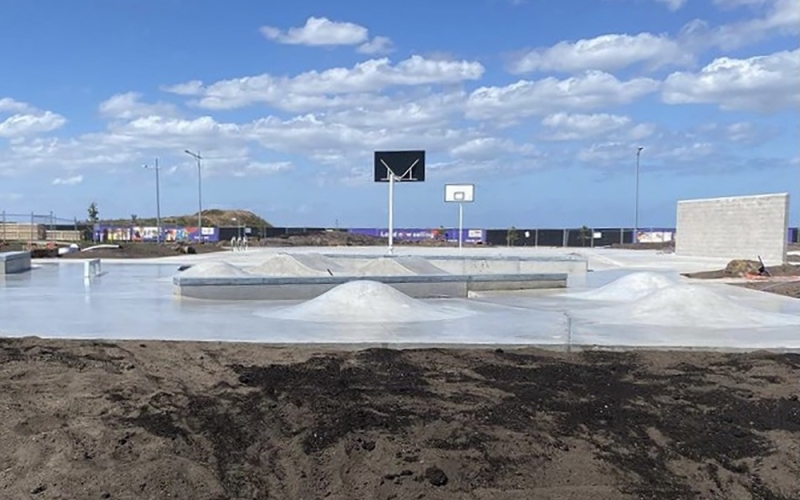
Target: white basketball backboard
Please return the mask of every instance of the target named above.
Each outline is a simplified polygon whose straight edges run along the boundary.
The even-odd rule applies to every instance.
[[[445,187],[445,202],[452,203],[470,203],[474,201],[475,186],[472,184],[447,184]]]

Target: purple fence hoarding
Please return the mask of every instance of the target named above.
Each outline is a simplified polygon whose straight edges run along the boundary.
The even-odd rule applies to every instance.
[[[458,242],[458,229],[436,229],[414,228],[400,228],[393,231],[394,239],[398,240],[413,241],[421,241],[433,239],[444,239],[450,242]],[[485,243],[485,230],[481,229],[464,229],[462,232],[462,242],[469,244],[481,244]],[[384,238],[388,237],[388,229],[372,228],[353,228],[348,230],[349,233],[353,234]]]
[[[150,227],[131,227],[105,226],[95,225],[93,233],[93,241],[107,243],[124,242],[156,242],[158,238],[158,228],[154,226]],[[219,229],[215,227],[203,227],[201,236],[196,227],[165,228],[161,227],[162,241],[171,242],[183,241],[188,242],[219,242]]]

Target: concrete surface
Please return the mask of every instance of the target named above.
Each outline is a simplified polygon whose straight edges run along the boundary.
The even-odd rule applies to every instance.
[[[31,252],[26,252],[21,251],[17,252],[0,252],[0,276],[25,272],[30,270],[32,266]]]
[[[558,259],[577,257],[588,261],[588,269],[596,271],[619,268],[668,270],[683,273],[706,271],[724,268],[731,259],[725,258],[683,256],[655,251],[599,248],[510,247],[468,247],[463,250],[463,256],[490,258],[536,258],[551,261]],[[150,259],[103,259],[103,265],[109,264],[146,265],[159,264],[190,265],[199,263],[224,262],[243,267],[257,266],[270,257],[289,251],[294,255],[325,253],[340,258],[366,258],[385,255],[387,250],[382,247],[331,247],[327,248],[313,247],[273,248],[254,248],[241,252],[221,252],[198,255],[177,255],[170,257]],[[458,249],[450,247],[395,247],[394,252],[397,256],[408,255],[423,256],[442,267],[439,256],[451,261],[459,260]],[[63,265],[80,264],[80,261],[61,261]],[[577,272],[571,274],[571,278],[580,279]],[[529,269],[528,272],[542,272],[542,269]],[[565,272],[554,268],[550,272]],[[43,265],[51,261],[42,260]]]
[[[677,207],[676,242],[675,254],[685,256],[712,257],[757,260],[759,255],[767,265],[777,265],[785,262],[786,257],[789,208],[789,195],[784,193],[763,195],[689,200],[679,201]]]
[[[732,350],[764,349],[800,351],[800,326],[773,326],[788,320],[787,315],[800,317],[800,301],[711,282],[698,285],[714,292],[714,300],[700,304],[701,317],[691,316],[692,325],[648,324],[659,320],[658,314],[642,316],[654,303],[632,293],[629,301],[582,300],[569,295],[594,290],[638,271],[660,273],[679,283],[686,281],[677,274],[723,268],[728,259],[687,257],[648,251],[598,249],[490,248],[464,250],[475,256],[557,256],[578,253],[588,260],[593,273],[570,277],[570,289],[557,291],[473,292],[470,299],[446,299],[424,300],[425,305],[452,319],[429,320],[389,296],[365,304],[346,302],[349,306],[338,309],[372,321],[351,322],[348,318],[326,322],[296,319],[286,309],[310,303],[294,301],[215,302],[179,300],[172,296],[172,278],[180,264],[232,261],[238,265],[255,265],[285,249],[254,249],[246,252],[180,256],[148,261],[103,261],[104,276],[84,281],[81,261],[63,261],[58,264],[40,264],[33,272],[8,276],[0,282],[0,334],[14,336],[35,335],[58,338],[205,340],[248,341],[281,344],[301,343],[339,345],[441,346],[472,345],[535,345],[557,349],[602,347],[619,349],[640,348],[682,348]],[[405,255],[457,256],[457,249],[397,248],[395,252]],[[326,248],[325,253],[383,255],[385,248]],[[677,294],[659,299],[657,306],[675,312],[687,296],[679,289]],[[736,327],[719,327],[714,318],[736,316]],[[319,252],[320,248],[290,249],[301,254]],[[322,304],[336,312],[329,301]]]
[[[450,255],[438,253],[409,253],[404,255],[398,252],[395,256],[382,258],[394,260],[416,274],[438,274],[436,270],[442,270],[448,273],[460,275],[536,273],[567,273],[571,275],[584,275],[588,270],[588,260],[583,255],[515,255],[510,252],[498,252],[494,255],[487,255],[473,248],[461,255]],[[337,253],[324,255],[352,268],[363,268],[376,262],[375,254],[365,253],[361,254]]]
[[[386,284],[413,298],[467,298],[470,292],[487,291],[505,291],[566,288],[568,277],[566,273],[541,274],[413,275],[377,276],[318,276],[276,277],[254,276],[216,277],[185,277],[178,273],[173,280],[175,295],[184,298],[211,300],[308,300],[316,297],[338,286],[352,281],[364,279]]]

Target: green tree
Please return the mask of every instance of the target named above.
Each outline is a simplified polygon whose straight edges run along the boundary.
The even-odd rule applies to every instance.
[[[587,242],[591,240],[592,236],[592,232],[591,231],[588,227],[584,225],[579,230],[579,238],[583,247],[585,247]]]
[[[99,211],[97,203],[94,201],[92,201],[89,206],[87,210],[88,216],[88,221],[92,223],[97,223],[99,220]]]
[[[507,230],[507,245],[509,246],[513,246],[516,242],[518,239],[518,232],[515,226],[513,226]]]

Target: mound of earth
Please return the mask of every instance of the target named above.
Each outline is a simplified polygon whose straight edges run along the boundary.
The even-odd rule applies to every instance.
[[[401,257],[383,257],[377,258],[362,266],[356,272],[362,276],[400,276],[423,275],[444,275],[448,273],[442,269],[432,264],[423,258],[416,256],[405,256]]]
[[[386,284],[368,280],[356,280],[338,286],[315,298],[293,306],[259,314],[265,316],[287,319],[318,322],[369,323],[434,321],[463,317],[472,313],[466,309],[455,309],[451,307],[438,307],[411,297]]]
[[[757,274],[761,264],[757,261],[736,259],[729,262],[725,269],[714,271],[708,271],[684,274],[684,276],[697,279],[713,279],[734,278],[743,277],[749,274]],[[782,265],[765,267],[770,277],[789,277],[796,276],[800,277],[800,266],[786,263]]]
[[[387,239],[363,235],[352,234],[342,231],[329,231],[323,232],[293,235],[288,235],[276,238],[263,238],[256,243],[256,245],[265,246],[291,247],[317,246],[384,246],[388,244]]]
[[[338,272],[341,271],[341,267],[330,259],[320,255],[307,256],[299,254],[295,255],[284,253],[279,253],[268,258],[260,264],[247,270],[256,275],[287,277],[294,276],[328,276],[334,274],[334,270]]]
[[[702,285],[684,284],[677,284],[653,292],[633,302],[577,313],[595,322],[606,324],[635,324],[674,327],[727,329],[740,328],[800,326],[800,317],[784,314],[765,312],[735,301]]]
[[[225,262],[203,262],[194,265],[180,272],[182,277],[205,278],[216,278],[237,277],[252,276],[250,273],[232,264]]]
[[[0,338],[0,497],[11,499],[111,499],[236,500],[240,499],[555,500],[800,499],[800,405],[797,381],[800,359],[798,354],[669,352],[610,352],[556,353],[533,350],[443,349],[332,351],[311,348],[228,343],[136,341],[113,343]]]
[[[177,255],[192,255],[186,249],[192,249],[194,254],[204,254],[218,252],[224,250],[221,245],[207,244],[191,244],[193,245],[165,243],[160,245],[155,243],[136,242],[118,244],[119,248],[101,248],[88,251],[74,252],[61,255],[59,258],[66,259],[92,259],[96,258],[107,259],[135,259],[169,257],[173,257]]]
[[[633,301],[654,292],[676,284],[677,282],[662,274],[647,272],[637,272],[622,277],[598,289],[564,295],[568,297],[589,300],[620,302]]]

